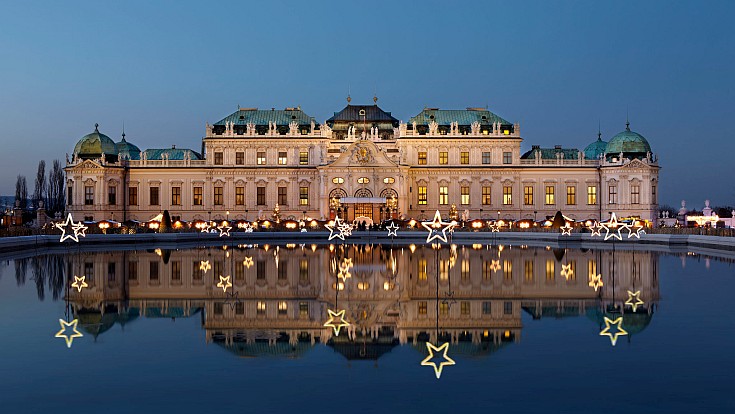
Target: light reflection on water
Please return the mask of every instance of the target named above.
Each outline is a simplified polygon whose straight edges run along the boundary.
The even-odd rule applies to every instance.
[[[383,245],[269,246],[260,245],[90,252],[78,248],[61,253],[19,258],[0,264],[0,325],[8,346],[0,388],[17,391],[0,398],[11,407],[32,395],[37,407],[58,408],[50,389],[29,394],[19,385],[58,377],[66,379],[55,383],[58,391],[71,391],[74,378],[93,378],[97,387],[108,389],[145,378],[195,383],[205,376],[208,393],[194,402],[185,387],[142,381],[139,400],[116,395],[113,410],[165,400],[185,411],[205,402],[235,404],[219,398],[249,383],[248,408],[273,409],[266,399],[278,395],[280,405],[296,408],[315,398],[332,398],[335,404],[371,400],[365,394],[385,394],[396,409],[442,411],[442,407],[474,407],[478,401],[520,411],[543,407],[542,401],[552,401],[569,411],[595,411],[611,382],[621,385],[656,379],[654,389],[674,399],[664,403],[643,389],[618,404],[638,404],[675,411],[690,404],[681,393],[705,398],[713,409],[733,404],[732,394],[720,393],[733,383],[733,356],[723,349],[733,345],[733,319],[717,320],[716,316],[726,314],[726,303],[712,299],[735,287],[729,262],[685,254],[680,259],[656,252],[613,249],[597,250],[508,246],[446,246],[438,250]],[[450,343],[448,354],[457,364],[444,367],[440,381],[421,362],[428,354],[426,343]],[[81,338],[75,338],[71,350],[55,334],[59,329],[58,319],[77,320]],[[348,326],[337,336],[327,323],[329,310],[343,310]],[[316,385],[325,380],[341,382],[349,391],[339,394]],[[599,334],[620,317],[622,332],[614,339]],[[443,389],[448,399],[417,401],[417,395]],[[519,387],[537,395],[539,399],[513,398]],[[571,388],[590,392],[572,397],[560,382],[566,379]],[[78,291],[70,285],[83,276],[87,286]],[[590,287],[590,277],[600,275],[602,288]],[[686,311],[693,306],[690,296],[696,297],[698,318]],[[229,277],[231,288],[221,284],[220,276]],[[701,280],[704,271],[714,280]],[[675,366],[681,370],[664,377]]]

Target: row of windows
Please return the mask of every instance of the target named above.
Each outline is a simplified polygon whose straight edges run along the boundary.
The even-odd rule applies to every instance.
[[[448,165],[449,158],[447,151],[440,151],[438,155],[438,165]],[[418,154],[417,165],[427,165],[427,151],[419,151]],[[462,151],[460,154],[460,165],[469,165],[469,151]],[[491,152],[482,152],[482,164],[491,164],[492,155]],[[503,164],[512,164],[512,152],[503,152]]]
[[[534,205],[534,186],[524,186],[524,205]],[[550,205],[556,204],[555,195],[555,186],[545,186],[545,204]],[[576,192],[576,186],[567,186],[566,201],[566,205],[577,205]],[[513,204],[513,186],[503,186],[503,205],[509,205]],[[460,204],[465,205],[470,205],[470,186],[460,186]],[[587,204],[592,205],[597,203],[597,186],[587,186]],[[482,205],[492,205],[491,186],[482,186]],[[426,205],[428,201],[427,196],[427,186],[418,186],[418,205]],[[448,187],[439,185],[439,204],[444,205],[449,204],[448,193]]]
[[[500,260],[482,261],[482,272],[483,280],[487,281],[492,280],[492,274],[502,270],[503,279],[507,281],[513,281],[513,262],[510,260],[503,260],[501,268]],[[535,280],[534,260],[525,260],[523,269],[524,281],[532,284]],[[552,258],[545,261],[545,277],[547,282],[555,281],[557,268],[556,263]],[[424,281],[428,280],[427,266],[427,259],[422,258],[417,261],[417,276],[419,281]],[[448,259],[439,261],[439,280],[449,280],[449,275],[450,263]],[[462,280],[470,280],[470,260],[462,260],[460,276]],[[576,260],[571,260],[567,263],[571,270],[565,278],[568,281],[576,281]],[[597,275],[597,262],[594,260],[588,260],[588,274],[593,275]]]
[[[192,193],[192,205],[197,206],[203,206],[203,187],[194,185]],[[213,189],[213,205],[224,205],[224,187],[216,185]],[[180,186],[171,186],[171,205],[182,205],[182,194]],[[160,205],[160,187],[149,187],[149,205]],[[128,205],[139,205],[138,191],[138,187],[128,187]],[[235,205],[245,205],[245,186],[239,186],[235,188]],[[299,187],[299,205],[305,206],[309,204],[309,187]],[[259,186],[256,190],[256,205],[266,205],[266,187]],[[278,204],[283,205],[288,205],[288,194],[287,187],[278,187]],[[85,186],[85,205],[94,205],[94,186]],[[108,202],[111,206],[116,204],[116,187],[109,187]],[[69,191],[69,200],[71,200],[72,191],[70,186]]]
[[[258,151],[256,154],[256,165],[266,165],[267,163],[266,151]],[[278,151],[277,165],[288,165],[288,156],[286,151]],[[299,151],[299,165],[309,165],[309,155],[308,151]],[[235,165],[245,165],[245,152],[241,151],[237,151],[235,154]],[[224,165],[224,153],[220,151],[216,151],[214,154],[214,165]]]
[[[466,316],[470,314],[470,301],[460,301],[460,314]],[[492,315],[492,301],[482,301],[482,315]],[[427,315],[428,305],[428,301],[418,301],[418,315]],[[512,315],[513,311],[513,303],[510,301],[503,301],[503,315]],[[449,315],[449,302],[444,301],[439,304],[439,315]]]

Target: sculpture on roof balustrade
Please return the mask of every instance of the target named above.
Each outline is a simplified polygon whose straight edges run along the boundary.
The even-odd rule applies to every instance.
[[[298,135],[298,123],[295,121],[293,121],[289,123],[289,135],[293,136]]]
[[[438,124],[436,121],[432,120],[429,124],[429,135],[437,135],[438,133]]]
[[[474,121],[471,125],[471,133],[474,135],[479,135],[480,133],[480,124],[478,121]]]

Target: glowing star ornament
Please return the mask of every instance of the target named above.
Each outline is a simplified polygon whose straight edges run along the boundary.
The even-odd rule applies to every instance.
[[[335,312],[328,308],[329,319],[323,326],[327,327],[331,327],[334,331],[335,336],[339,336],[340,330],[344,327],[350,326],[350,323],[346,321],[344,317],[345,313],[345,310],[340,310]]]
[[[601,274],[596,274],[598,275],[589,275],[589,281],[588,285],[593,288],[596,292],[604,285]]]
[[[448,366],[455,365],[455,361],[447,355],[449,347],[449,342],[445,343],[438,347],[435,346],[428,341],[426,344],[429,354],[421,363],[422,366],[432,366],[435,372],[436,378],[439,379],[442,373],[443,367]],[[434,361],[435,357],[435,353],[437,354],[441,354],[442,361],[438,364]]]
[[[564,226],[560,228],[561,232],[561,235],[564,235],[571,236],[571,232],[573,228],[572,228],[568,222]]]
[[[637,311],[637,307],[642,305],[646,302],[640,299],[641,292],[639,290],[635,292],[631,292],[630,290],[627,291],[628,295],[628,298],[625,303],[625,305],[630,306],[632,307],[632,311],[635,312]]]
[[[72,344],[74,338],[83,337],[83,334],[77,330],[78,320],[76,319],[70,322],[67,322],[62,319],[59,319],[61,330],[55,334],[55,337],[60,338],[64,338],[68,348],[71,348]]]
[[[85,232],[88,228],[81,223],[83,222],[74,223],[71,213],[67,215],[67,219],[62,223],[55,223],[54,226],[63,232],[59,242],[63,242],[69,238],[75,242],[79,242],[79,236],[86,237],[86,233]]]
[[[86,276],[79,277],[75,275],[74,277],[75,281],[71,284],[71,287],[78,289],[78,292],[81,292],[82,289],[88,287],[88,285],[85,281]]]
[[[208,223],[207,223],[203,225],[202,224],[200,232],[203,233],[209,233],[211,228],[210,224]]]
[[[622,326],[623,318],[622,316],[615,319],[614,321],[605,316],[604,321],[606,326],[600,333],[601,336],[608,336],[613,346],[615,346],[619,336],[623,336],[628,335],[628,332],[624,330]],[[615,332],[610,332],[610,328],[615,325]]]
[[[328,239],[328,241],[335,238],[339,238],[344,241],[346,236],[351,235],[352,226],[343,222],[340,217],[336,217],[333,224],[326,224],[325,226],[330,232]]]
[[[228,222],[224,222],[219,226],[217,226],[217,230],[219,231],[219,237],[224,237],[222,236],[230,237],[230,230],[233,228],[226,223]]]
[[[603,230],[604,226],[596,221],[589,227],[591,231],[591,237],[602,237],[601,234],[601,230]]]
[[[399,228],[394,222],[390,222],[392,223],[388,226],[387,227],[388,233],[388,237],[393,236],[397,237],[397,231]]]
[[[245,233],[251,233],[253,232],[253,228],[251,224],[249,223],[244,223],[243,228]]]
[[[492,224],[490,224],[489,227],[493,233],[496,232],[500,232],[500,226],[494,223]]]
[[[500,261],[498,260],[492,260],[491,262],[490,269],[494,272],[495,272],[499,271],[501,267],[500,265]]]
[[[229,288],[233,286],[230,280],[231,276],[229,275],[225,277],[225,276],[220,275],[219,277],[220,281],[217,283],[216,287],[218,288],[222,288],[223,292],[227,292],[228,287]]]
[[[207,273],[207,271],[211,269],[211,265],[209,261],[209,260],[205,261],[200,261],[199,269],[205,274]]]
[[[632,224],[634,225],[628,226],[628,238],[636,237],[636,238],[640,239],[641,235],[645,234],[644,227],[645,226],[636,223]]]
[[[606,241],[611,238],[615,238],[622,241],[621,231],[625,229],[629,229],[629,225],[619,222],[618,221],[615,213],[613,212],[610,219],[606,222],[602,223],[602,227],[606,232],[604,239]]]
[[[432,221],[424,222],[421,223],[423,227],[429,231],[429,235],[427,237],[426,243],[431,243],[432,240],[437,239],[447,244],[447,231],[455,226],[450,222],[443,222],[441,219],[441,213],[437,210]]]
[[[571,264],[562,264],[562,269],[560,273],[567,280],[574,275],[574,271]]]
[[[243,265],[248,269],[253,266],[254,262],[252,257],[245,257],[243,261]]]

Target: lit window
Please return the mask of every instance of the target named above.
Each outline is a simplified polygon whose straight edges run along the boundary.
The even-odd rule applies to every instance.
[[[610,186],[609,187],[609,204],[617,204],[617,186],[612,185]]]
[[[469,153],[468,151],[464,151],[460,153],[460,164],[469,164]]]
[[[428,306],[426,305],[428,305],[426,301],[419,301],[418,304],[418,314],[421,315],[426,315]]]
[[[418,186],[418,204],[421,205],[426,205],[427,203],[427,187],[425,186]]]
[[[445,205],[448,204],[448,187],[446,186],[440,186],[439,189],[439,204]]]
[[[356,181],[360,184],[368,184],[370,181],[371,180],[367,177],[361,177]]]
[[[427,163],[427,153],[424,151],[420,152],[418,152],[418,165],[426,165]]]
[[[203,187],[199,186],[195,186],[194,188],[193,186],[193,205],[197,206],[201,206],[203,202]]]
[[[485,205],[490,205],[491,203],[491,186],[483,186],[482,189],[482,204]]]
[[[444,165],[448,164],[448,152],[444,151],[440,152],[439,153],[439,164]]]
[[[171,204],[174,205],[181,205],[181,188],[180,186],[176,186],[171,188]]]
[[[592,205],[596,204],[597,200],[596,201],[597,195],[597,187],[595,186],[588,186],[587,189],[587,193],[588,197],[587,202],[588,205]]]
[[[546,260],[546,280],[550,282],[554,280],[555,278],[555,265],[554,260],[550,259]]]
[[[344,183],[344,178],[338,177],[334,178],[333,177],[332,182],[335,184],[340,184]]]
[[[524,279],[526,283],[533,283],[534,279],[534,262],[531,260],[526,260],[524,263]]]
[[[524,186],[524,205],[532,205],[534,204],[533,195],[533,186]]]
[[[260,315],[261,315],[265,314],[266,310],[266,303],[263,301],[258,301],[257,304],[257,314]]]
[[[550,205],[556,204],[555,203],[555,187],[552,185],[549,185],[545,186],[545,204]]]
[[[427,259],[423,258],[422,258],[418,260],[417,265],[417,275],[419,281],[423,281],[427,280]]]
[[[245,187],[241,186],[238,186],[235,193],[236,197],[235,202],[236,200],[236,205],[244,205],[245,195]]]
[[[278,154],[278,165],[286,165],[287,163],[287,153],[284,151],[279,151]]]
[[[308,151],[300,151],[299,156],[299,164],[302,165],[308,165],[309,163],[309,155]]]
[[[266,155],[265,151],[258,151],[257,154],[257,165],[265,165],[266,163]]]
[[[92,186],[86,186],[84,187],[85,191],[85,205],[93,205],[94,203],[94,187]]]
[[[503,263],[503,269],[504,279],[507,281],[512,281],[513,277],[513,270],[512,261],[508,260],[504,260]]]
[[[300,187],[299,202],[300,206],[307,206],[309,203],[309,187]]]
[[[567,186],[567,205],[576,205],[576,187],[574,186]]]
[[[470,187],[468,186],[461,186],[460,191],[461,189],[461,204],[464,205],[469,205],[470,203]]]
[[[393,184],[395,181],[395,179],[391,177],[387,177],[383,179],[383,182],[386,184]]]
[[[287,314],[288,306],[287,302],[285,301],[279,301],[278,306],[278,314],[281,315],[285,315]]]
[[[506,205],[511,205],[513,204],[512,199],[512,187],[510,186],[504,186],[503,189],[503,204]]]

